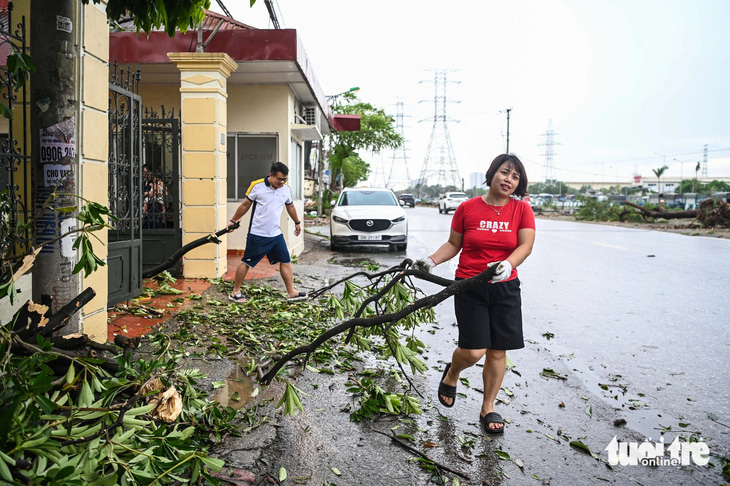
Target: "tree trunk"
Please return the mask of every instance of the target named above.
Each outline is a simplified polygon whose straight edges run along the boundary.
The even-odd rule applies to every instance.
[[[652,211],[640,206],[626,201],[622,204],[633,207],[639,210],[643,215],[654,218],[671,219],[675,219],[698,218],[698,210],[690,210],[669,212],[665,211]]]
[[[77,2],[70,0],[39,1],[31,0],[30,43],[33,47],[32,55],[37,71],[31,75],[31,100],[30,107],[33,184],[34,242],[36,246],[54,239],[76,228],[77,222],[73,212],[56,212],[51,208],[78,206],[79,200],[73,196],[78,195],[78,160],[76,154],[78,96],[75,89],[77,60],[75,41],[78,26],[74,13]],[[72,273],[77,260],[76,251],[72,248],[73,240],[68,237],[45,246],[36,259],[33,270],[33,300],[39,303],[53,296],[53,313],[57,312],[80,293],[81,277]],[[77,313],[63,332],[77,332],[81,330]],[[53,191],[72,195],[51,200],[49,209],[47,204]]]

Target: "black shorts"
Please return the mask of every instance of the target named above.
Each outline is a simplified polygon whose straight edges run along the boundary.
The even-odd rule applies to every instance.
[[[520,283],[518,278],[504,282],[489,283],[467,290],[460,292],[454,296],[454,303],[459,332],[458,347],[465,349],[483,349],[487,348],[499,350],[519,349],[524,347],[522,324]]]

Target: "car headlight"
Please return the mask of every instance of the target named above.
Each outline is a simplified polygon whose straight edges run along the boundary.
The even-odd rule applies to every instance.
[[[392,221],[393,223],[397,223],[405,221],[406,217],[404,216],[402,216],[393,220]]]
[[[333,215],[332,217],[333,221],[338,222],[336,223],[347,224],[348,222],[348,220],[340,217],[339,216],[335,216]]]

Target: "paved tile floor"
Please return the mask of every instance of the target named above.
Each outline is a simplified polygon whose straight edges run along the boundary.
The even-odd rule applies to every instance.
[[[110,311],[108,325],[108,340],[113,342],[115,334],[123,334],[128,337],[134,337],[147,334],[158,324],[169,318],[171,314],[193,305],[197,301],[189,299],[179,302],[173,302],[192,293],[199,294],[207,290],[211,284],[205,279],[192,279],[178,278],[176,282],[170,286],[186,292],[178,295],[164,295],[156,294],[152,297],[140,297],[133,300],[138,304],[166,312],[161,316],[157,316],[151,313],[137,316],[127,312],[120,312]],[[271,265],[265,257],[263,260],[248,272],[246,280],[272,277],[278,273],[279,264]],[[227,256],[228,264],[228,269],[223,278],[228,281],[233,281],[236,269],[243,255],[242,251],[229,251]],[[143,286],[151,289],[156,290],[159,286],[157,281],[153,279],[146,279]],[[131,300],[128,305],[135,307]]]

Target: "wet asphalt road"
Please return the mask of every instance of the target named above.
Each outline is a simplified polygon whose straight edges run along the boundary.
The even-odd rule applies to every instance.
[[[689,236],[606,225],[538,219],[536,243],[532,254],[520,268],[526,336],[537,339],[547,332],[556,335],[546,344],[555,355],[574,354],[573,367],[602,369],[631,381],[633,394],[661,391],[652,407],[679,418],[701,411],[717,415],[722,423],[730,423],[730,375],[730,302],[727,297],[730,283],[730,240]],[[451,216],[434,217],[430,207],[409,212],[410,245],[408,255],[414,259],[437,249],[433,242],[445,241]],[[452,277],[458,257],[436,271],[444,277]],[[636,425],[648,437],[656,424],[642,420]]]
[[[425,357],[430,371],[413,379],[423,394],[424,413],[409,422],[351,423],[340,409],[350,401],[344,376],[303,373],[295,384],[311,395],[303,399],[305,412],[293,417],[275,417],[273,429],[264,427],[236,442],[220,455],[236,467],[261,472],[263,456],[273,472],[280,467],[303,479],[301,484],[430,484],[428,474],[417,467],[412,454],[371,431],[371,427],[415,435],[414,446],[428,453],[433,459],[470,475],[466,484],[588,484],[720,484],[722,480],[718,456],[730,456],[728,355],[730,306],[726,292],[730,278],[730,241],[601,225],[538,219],[534,252],[520,268],[526,347],[507,354],[516,367],[505,375],[504,388],[497,409],[508,422],[504,437],[487,437],[478,425],[482,386],[479,366],[464,371],[456,404],[451,410],[438,405],[435,393],[444,363],[449,361],[457,337],[451,298],[437,307],[438,324],[425,326],[419,336],[429,347]],[[568,445],[571,440],[580,440],[601,459],[608,458],[604,449],[612,440],[641,442],[646,436],[669,443],[678,434],[706,438],[716,468],[617,466],[613,469]],[[336,253],[336,264],[367,259],[376,261],[383,268],[399,263],[406,256],[415,259],[433,252],[447,238],[451,215],[440,215],[435,208],[409,208],[409,250],[393,253],[377,249]],[[316,288],[321,279],[353,271],[331,263],[326,239],[309,239],[310,251],[301,257],[294,274],[310,276],[301,283]],[[436,268],[435,273],[452,279],[457,259]],[[544,378],[540,372],[548,368],[567,379]],[[274,386],[262,394],[278,401]],[[473,439],[473,447],[465,453],[460,444]],[[421,287],[429,294],[440,290],[426,283]],[[510,460],[499,459],[495,451],[509,454]],[[613,426],[616,419],[626,419],[626,426]],[[421,447],[426,442],[438,444],[433,449]],[[333,476],[332,466],[343,475]],[[312,228],[325,234],[327,228]]]

